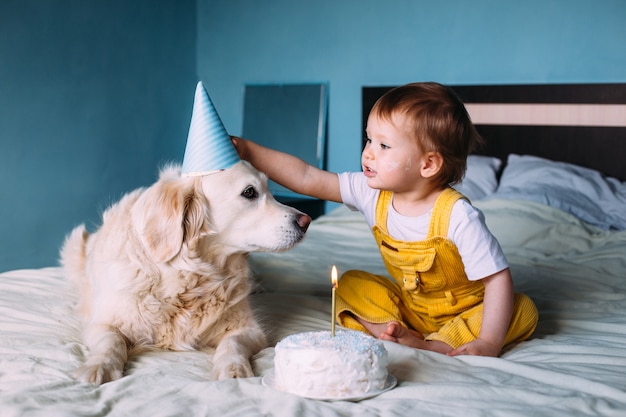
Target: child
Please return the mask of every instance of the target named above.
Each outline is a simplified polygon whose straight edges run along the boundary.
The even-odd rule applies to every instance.
[[[276,182],[296,192],[325,200],[344,203],[351,209],[361,211],[372,229],[387,269],[393,279],[355,270],[344,273],[337,291],[337,321],[346,327],[367,332],[378,338],[450,355],[472,355],[497,356],[504,345],[528,338],[535,329],[538,318],[536,307],[528,296],[513,293],[513,284],[507,262],[497,241],[487,228],[482,213],[450,186],[459,182],[464,175],[467,157],[480,140],[463,104],[451,89],[436,83],[413,83],[393,89],[378,100],[368,117],[366,145],[362,153],[362,172],[336,174],[318,169],[293,156],[266,148],[240,138],[233,138],[238,153]]]

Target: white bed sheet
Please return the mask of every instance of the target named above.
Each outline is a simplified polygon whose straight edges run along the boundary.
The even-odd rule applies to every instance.
[[[272,367],[273,347],[267,348],[254,358],[255,378],[211,382],[206,378],[211,365],[209,356],[195,352],[153,352],[130,361],[124,378],[98,387],[74,382],[70,372],[84,360],[85,349],[80,340],[80,325],[71,311],[75,299],[59,268],[13,271],[0,274],[0,416],[229,416],[233,415],[312,416],[625,416],[626,408],[626,232],[609,232],[587,226],[568,214],[537,203],[502,200],[477,202],[486,215],[488,224],[500,240],[511,263],[517,289],[531,295],[541,312],[537,330],[530,340],[509,348],[500,358],[448,357],[384,342],[390,353],[390,370],[400,382],[396,388],[377,397],[359,402],[329,402],[308,400],[261,385],[261,376]],[[360,215],[342,207],[314,222],[304,243],[288,253],[251,255],[251,265],[259,282],[259,290],[252,299],[266,327],[272,345],[286,335],[302,331],[330,329],[330,266],[335,263],[342,272],[352,267],[385,273],[372,238]]]

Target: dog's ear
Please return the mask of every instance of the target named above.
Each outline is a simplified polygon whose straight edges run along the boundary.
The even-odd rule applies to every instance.
[[[158,263],[168,261],[175,257],[180,251],[184,242],[191,237],[198,236],[202,234],[206,217],[205,204],[200,201],[203,197],[196,193],[194,181],[185,181],[176,180],[159,182],[145,191],[136,202],[132,210],[132,222],[144,246],[148,251],[153,260]]]
[[[183,215],[183,241],[189,250],[191,255],[199,256],[198,249],[198,243],[201,238],[214,233],[211,229],[211,225],[209,219],[209,204],[203,193],[198,191],[202,187],[198,186],[194,188],[194,192],[187,194],[185,202],[185,209]]]

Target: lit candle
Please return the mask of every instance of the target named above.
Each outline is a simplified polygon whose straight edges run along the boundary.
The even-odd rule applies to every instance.
[[[332,305],[331,310],[331,337],[335,337],[336,305],[336,290],[338,286],[337,269],[335,265],[333,265],[331,271],[332,293],[332,297],[331,301]]]

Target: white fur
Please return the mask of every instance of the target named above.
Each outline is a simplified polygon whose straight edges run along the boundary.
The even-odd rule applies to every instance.
[[[70,279],[78,284],[80,291],[79,310],[85,322],[84,341],[90,350],[85,364],[76,371],[76,377],[82,381],[99,384],[122,377],[128,356],[153,348],[176,350],[199,350],[214,354],[212,376],[216,379],[253,376],[249,358],[266,346],[266,339],[250,308],[248,297],[250,290],[246,253],[253,251],[279,251],[288,249],[301,240],[311,219],[297,210],[276,202],[268,191],[266,177],[245,162],[240,162],[227,170],[199,177],[181,177],[179,167],[174,166],[163,169],[157,182],[151,187],[130,192],[103,213],[103,225],[91,236],[82,225],[71,231],[61,251],[61,261]]]

